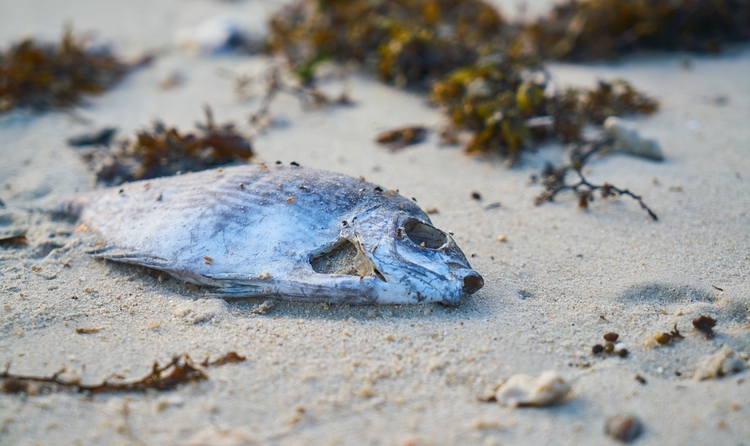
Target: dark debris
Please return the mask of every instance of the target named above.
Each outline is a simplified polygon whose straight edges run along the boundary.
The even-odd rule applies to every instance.
[[[39,43],[31,39],[25,39],[11,46],[9,50],[0,53],[0,113],[16,108],[28,108],[39,111],[57,108],[69,108],[81,103],[85,95],[100,94],[115,84],[131,67],[105,51],[88,50],[86,43],[74,38],[70,29],[66,29],[59,44]]]
[[[97,176],[98,181],[111,186],[130,181],[153,178],[203,170],[234,163],[245,162],[254,155],[250,139],[241,134],[235,129],[233,124],[216,125],[210,108],[206,106],[206,121],[198,124],[195,133],[182,133],[174,127],[168,127],[157,120],[150,129],[139,131],[134,142],[124,141],[115,147],[95,150],[84,155]]]
[[[49,377],[43,377],[11,374],[8,366],[5,371],[0,372],[0,390],[9,393],[25,393],[30,395],[45,391],[51,391],[66,388],[81,393],[93,394],[104,393],[142,392],[151,389],[158,391],[167,391],[175,389],[180,384],[210,379],[202,369],[232,363],[242,362],[246,358],[234,352],[230,352],[213,361],[206,360],[200,364],[195,364],[187,354],[178,355],[162,366],[155,362],[150,373],[142,378],[135,380],[126,380],[118,376],[114,378],[108,378],[97,384],[82,384],[79,379],[66,380],[60,377],[67,370],[64,368]]]

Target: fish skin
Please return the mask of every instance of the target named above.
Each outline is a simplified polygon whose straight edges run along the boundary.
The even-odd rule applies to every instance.
[[[471,268],[466,258],[450,236],[434,228],[428,216],[411,200],[368,182],[341,174],[294,166],[256,164],[210,170],[182,175],[134,182],[81,195],[60,205],[57,210],[77,215],[81,222],[104,237],[104,247],[98,251],[98,257],[157,269],[188,282],[215,288],[215,294],[228,297],[261,296],[293,300],[356,304],[392,304],[438,302],[454,305],[483,286],[483,278]],[[350,241],[367,259],[376,272],[366,276],[316,273],[311,266],[311,259],[337,245],[343,239]],[[411,239],[430,241],[436,239],[434,248],[421,246]]]

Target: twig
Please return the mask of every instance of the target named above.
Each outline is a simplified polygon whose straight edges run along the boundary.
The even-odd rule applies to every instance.
[[[556,168],[549,163],[542,172],[542,180],[545,190],[533,200],[537,206],[545,202],[551,202],[561,191],[572,190],[578,197],[579,207],[583,209],[588,207],[588,203],[593,200],[595,191],[599,191],[602,198],[622,196],[628,196],[637,201],[640,206],[654,221],[658,221],[657,215],[646,205],[641,196],[635,194],[627,189],[622,189],[606,182],[601,185],[593,184],[586,179],[582,172],[583,167],[590,157],[605,148],[611,142],[607,139],[602,139],[593,143],[587,151],[581,151],[582,146],[577,146],[571,153],[571,165]],[[573,184],[567,184],[565,180],[567,173],[571,170],[575,171],[578,177],[578,182]],[[532,175],[532,182],[536,182],[536,177]]]

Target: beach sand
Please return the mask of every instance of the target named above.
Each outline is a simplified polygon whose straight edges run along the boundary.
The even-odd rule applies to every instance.
[[[532,201],[542,188],[527,182],[548,161],[564,161],[564,149],[555,143],[523,156],[518,166],[508,168],[502,159],[465,156],[460,149],[440,147],[433,132],[425,143],[392,154],[372,141],[378,132],[404,124],[440,125],[442,115],[419,95],[398,90],[357,72],[348,81],[357,106],[304,111],[292,97],[275,101],[271,111],[289,124],[254,137],[258,160],[290,162],[360,176],[440,211],[431,217],[436,226],[452,232],[486,286],[455,308],[433,305],[362,307],[275,302],[265,311],[256,311],[264,299],[220,300],[165,275],[95,259],[89,253],[91,237],[75,231],[75,223],[41,212],[68,195],[94,188],[94,176],[65,138],[111,124],[128,136],[157,118],[186,130],[203,117],[202,106],[210,104],[218,121],[245,122],[258,105],[260,93],[244,103],[233,96],[231,80],[217,75],[219,68],[256,74],[270,64],[264,57],[197,55],[172,44],[177,31],[216,14],[231,14],[242,25],[259,33],[278,3],[251,1],[0,1],[0,44],[6,45],[26,34],[56,40],[66,20],[80,33],[94,31],[121,54],[134,57],[153,48],[166,48],[152,66],[133,72],[113,89],[75,110],[88,124],[63,112],[5,114],[0,121],[0,230],[26,229],[28,245],[0,248],[0,361],[16,374],[50,376],[66,365],[65,377],[95,384],[114,374],[136,379],[148,374],[153,364],[187,352],[197,362],[233,351],[248,357],[245,362],[207,368],[209,379],[164,392],[82,395],[66,390],[40,395],[0,394],[0,445],[71,444],[392,444],[615,444],[603,431],[607,417],[632,412],[645,426],[637,444],[750,444],[750,377],[747,372],[704,381],[691,378],[698,364],[727,345],[746,361],[750,348],[750,46],[733,46],[717,56],[682,53],[634,55],[615,63],[549,65],[559,85],[593,86],[597,79],[625,78],[661,102],[661,110],[653,116],[628,120],[645,136],[658,139],[667,157],[662,163],[614,153],[589,163],[590,180],[611,183],[639,193],[660,218],[655,223],[629,198],[596,200],[583,212],[572,194],[538,207]],[[516,409],[481,401],[509,376],[557,370],[573,387],[565,402],[549,407]],[[591,348],[608,332],[617,332],[631,354],[626,357],[592,355]],[[643,344],[655,331],[670,331],[676,323],[685,340],[657,348]],[[690,322],[701,314],[717,319],[714,339],[707,340]],[[177,72],[185,83],[165,92],[158,83]],[[324,83],[324,89],[337,93],[345,81]],[[543,11],[548,2],[533,2],[531,12]],[[504,10],[513,11],[513,2],[503,2]]]

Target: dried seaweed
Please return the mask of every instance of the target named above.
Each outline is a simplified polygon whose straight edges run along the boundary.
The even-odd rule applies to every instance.
[[[18,247],[26,245],[28,241],[25,233],[19,233],[21,234],[16,234],[0,235],[0,247]]]
[[[424,141],[428,134],[428,130],[425,126],[414,125],[412,126],[406,126],[388,130],[380,133],[376,138],[377,142],[386,146],[392,151],[398,151],[408,146],[418,144]]]
[[[124,182],[152,178],[202,170],[248,160],[254,155],[251,143],[248,138],[236,131],[233,124],[216,125],[210,108],[206,107],[206,121],[197,125],[197,132],[184,134],[174,127],[168,127],[158,121],[154,123],[151,129],[139,131],[134,141],[123,141],[117,147],[94,150],[83,155],[97,174],[97,180],[108,185],[118,185]]]
[[[702,315],[693,319],[692,323],[695,328],[700,331],[705,335],[707,339],[711,339],[713,336],[713,328],[716,324],[716,319],[706,315]]]
[[[589,150],[582,151],[583,143],[570,152],[570,164],[556,167],[548,163],[539,176],[532,175],[532,183],[541,182],[545,190],[535,198],[534,203],[540,205],[546,202],[552,202],[560,192],[571,191],[577,195],[579,208],[584,209],[588,208],[590,202],[594,201],[597,190],[602,199],[621,196],[628,196],[636,201],[652,220],[657,221],[658,217],[645,203],[641,196],[635,194],[627,189],[622,189],[606,182],[600,185],[589,182],[585,177],[582,171],[585,164],[591,156],[603,150],[612,142],[608,138],[591,144]],[[571,170],[575,173],[578,181],[570,183],[566,178]]]
[[[270,51],[283,53],[300,74],[309,73],[319,61],[330,59],[342,62],[354,61],[364,64],[383,80],[400,86],[429,87],[430,83],[458,67],[472,63],[482,52],[484,48],[500,44],[503,19],[495,8],[480,0],[389,0],[385,1],[313,0],[300,0],[282,9],[271,18],[268,45]]]
[[[175,389],[179,384],[208,380],[208,375],[199,366],[195,364],[186,353],[173,358],[163,366],[155,362],[150,373],[142,378],[135,380],[126,380],[118,376],[108,378],[97,384],[84,384],[78,379],[67,380],[60,377],[67,371],[64,367],[49,377],[44,377],[13,374],[9,372],[9,365],[0,375],[3,381],[0,385],[0,390],[9,393],[24,393],[32,395],[44,391],[58,390],[64,388],[87,394],[141,392],[151,389],[158,391],[167,391]],[[242,362],[246,359],[234,352],[230,352],[214,361],[205,360],[200,366],[207,368],[232,363]]]
[[[274,15],[270,23],[269,50],[283,54],[305,82],[310,80],[317,65],[323,60],[356,61],[388,83],[431,91],[431,99],[443,109],[451,125],[440,133],[444,143],[457,143],[459,131],[469,131],[472,136],[465,148],[470,153],[498,153],[516,159],[521,150],[532,148],[542,140],[553,137],[563,142],[580,141],[582,128],[586,123],[601,124],[607,117],[635,113],[652,113],[658,107],[655,101],[640,93],[625,81],[602,82],[593,90],[568,89],[558,92],[540,58],[541,52],[526,44],[522,25],[507,24],[495,8],[483,1],[432,0],[328,1],[299,0]]]
[[[750,40],[750,0],[569,0],[555,6],[547,16],[525,27],[524,32],[539,54],[547,58],[578,61],[600,59],[612,59],[624,54],[643,49],[670,50],[686,50],[704,52],[718,52],[722,43]]]
[[[0,113],[16,108],[28,108],[39,111],[57,108],[67,108],[80,104],[85,95],[93,95],[101,93],[115,84],[128,70],[129,66],[105,51],[89,49],[84,42],[74,39],[71,29],[65,29],[60,44],[43,44],[30,39],[23,40],[13,45],[5,52],[0,52]]]
[[[515,159],[521,150],[531,148],[546,139],[555,137],[562,142],[573,142],[582,141],[582,129],[585,124],[602,124],[607,117],[637,113],[648,114],[657,110],[658,105],[656,101],[634,89],[627,81],[620,79],[609,82],[600,81],[594,90],[567,89],[557,92],[549,74],[538,59],[509,50],[504,54],[482,59],[473,66],[458,69],[434,84],[431,97],[435,103],[443,107],[453,126],[458,130],[468,130],[473,135],[465,150],[470,153],[497,152]]]

